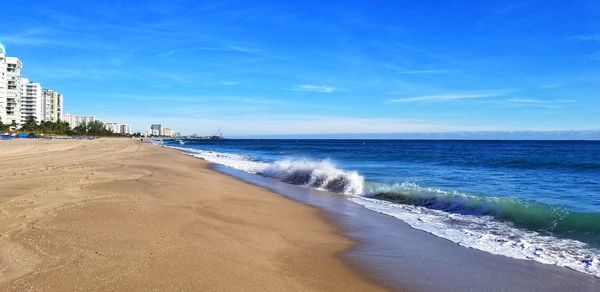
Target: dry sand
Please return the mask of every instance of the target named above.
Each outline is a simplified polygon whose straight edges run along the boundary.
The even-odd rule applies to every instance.
[[[172,150],[124,139],[101,139],[96,141],[58,140],[34,140],[0,141],[0,290],[62,290],[278,290],[351,290],[355,291],[378,290],[382,289],[363,278],[341,261],[336,255],[350,248],[353,243],[343,236],[314,209],[265,190],[210,170],[207,163]]]

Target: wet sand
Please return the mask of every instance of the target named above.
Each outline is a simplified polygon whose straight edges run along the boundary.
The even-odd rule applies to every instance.
[[[278,291],[289,290],[366,291],[383,289],[351,268],[339,255],[353,247],[354,242],[342,235],[339,229],[324,218],[318,209],[291,200],[261,188],[211,170],[206,162],[182,154],[176,151],[126,139],[101,139],[93,141],[63,140],[28,140],[0,141],[0,291],[143,290],[229,290]]]

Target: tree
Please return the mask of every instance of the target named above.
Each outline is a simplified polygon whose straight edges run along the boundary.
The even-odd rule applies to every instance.
[[[76,134],[81,135],[86,135],[87,133],[87,125],[86,123],[82,123],[74,128],[73,130]]]
[[[87,128],[88,126],[87,133],[90,135],[95,135],[100,136],[109,135],[112,133],[106,129],[103,122],[95,120],[95,121],[88,123]]]
[[[104,123],[100,121],[91,121],[93,122],[85,123],[81,124],[73,129],[73,132],[78,135],[83,135],[104,136],[109,136],[116,135],[107,129],[106,130]],[[63,124],[68,127],[68,123]]]
[[[38,127],[35,116],[29,116],[28,118],[27,116],[26,122],[22,125],[20,130],[26,132],[32,132],[36,131],[39,127]]]
[[[10,126],[8,125],[3,124],[1,120],[0,123],[0,131],[4,132],[7,131],[8,131]]]
[[[67,122],[61,121],[60,120],[56,122],[48,121],[41,121],[37,131],[41,133],[48,134],[56,134],[60,135],[71,134],[70,126]]]

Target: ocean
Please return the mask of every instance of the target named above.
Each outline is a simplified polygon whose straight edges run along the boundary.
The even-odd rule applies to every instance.
[[[393,216],[415,228],[452,241],[463,246],[505,256],[561,266],[600,277],[600,141],[491,141],[393,140],[248,140],[225,139],[221,140],[165,140],[164,144],[210,162],[249,173],[277,179],[292,184],[324,190],[323,195],[340,195],[355,203],[373,211]]]

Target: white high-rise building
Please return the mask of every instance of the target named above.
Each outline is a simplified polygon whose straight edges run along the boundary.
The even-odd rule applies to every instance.
[[[43,89],[43,95],[42,116],[42,120],[47,121],[52,121],[53,113],[52,115],[53,94],[53,90]]]
[[[48,89],[43,89],[43,105],[42,110],[43,120],[48,121],[56,122],[59,120],[64,120],[63,109],[63,95],[55,91]]]
[[[64,97],[62,94],[58,93],[57,93],[56,106],[56,110],[54,114],[57,121],[59,120],[63,120],[64,118],[64,106],[63,101],[64,103]]]
[[[6,54],[6,50],[4,45],[0,41],[0,122],[7,123],[6,116],[6,107],[7,91],[6,93],[7,87],[7,73]]]
[[[6,102],[5,107],[6,117],[5,115],[6,120],[5,124],[10,124],[14,123],[20,126],[21,122],[21,112],[20,108],[21,104],[21,95],[22,91],[21,86],[21,72],[23,67],[22,63],[18,58],[14,57],[6,57],[7,71],[7,79]]]
[[[130,135],[133,134],[132,130],[132,126],[129,124],[121,124],[120,127],[120,133],[122,134],[126,134]]]
[[[63,95],[52,90],[47,89],[43,89],[39,83],[30,82],[30,80],[21,76],[23,65],[19,58],[6,56],[6,47],[0,42],[0,121],[4,124],[15,124],[20,127],[29,117],[35,117],[36,122],[47,121],[51,121],[55,122],[63,119]]]
[[[161,136],[163,134],[162,125],[160,124],[153,124],[151,125],[152,135],[157,136]]]
[[[22,78],[21,81],[22,92],[21,93],[21,123],[25,123],[29,117],[33,117],[37,123],[41,122],[44,118],[43,113],[43,91],[42,87],[39,83],[35,83],[26,78]]]

